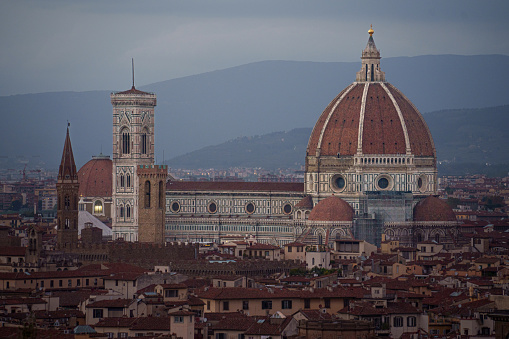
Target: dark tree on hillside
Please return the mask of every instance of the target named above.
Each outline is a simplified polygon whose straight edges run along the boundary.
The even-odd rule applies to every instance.
[[[487,196],[483,198],[482,201],[485,205],[487,209],[492,210],[497,209],[495,208],[500,208],[504,206],[504,198],[500,196]]]

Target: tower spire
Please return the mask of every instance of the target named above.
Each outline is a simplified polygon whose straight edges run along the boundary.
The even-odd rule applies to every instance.
[[[132,58],[132,89],[135,89],[135,84],[134,69],[134,58]]]
[[[74,180],[72,179],[77,179],[77,174],[76,167],[73,155],[69,132],[70,123],[68,122],[67,130],[66,135],[63,152],[59,169],[58,179],[61,180],[69,179]]]

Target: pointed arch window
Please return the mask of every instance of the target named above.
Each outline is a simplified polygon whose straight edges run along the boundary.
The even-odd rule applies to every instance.
[[[147,136],[147,132],[146,130],[142,132],[141,139],[141,153],[143,154],[147,154],[148,147],[146,146],[148,145],[147,142],[148,137]]]
[[[150,185],[150,181],[147,180],[145,183],[145,208],[150,208],[151,189]]]
[[[121,174],[120,177],[120,187],[125,187],[125,179],[123,174]]]
[[[129,187],[127,188],[131,187],[131,178],[130,174],[127,174],[126,177],[126,187]]]
[[[122,154],[130,154],[130,133],[128,129],[124,129],[122,133]]]
[[[131,218],[131,209],[130,205],[127,205],[126,208],[126,218]]]
[[[125,207],[121,206],[119,211],[120,217],[121,218],[125,217],[124,216],[124,208]]]

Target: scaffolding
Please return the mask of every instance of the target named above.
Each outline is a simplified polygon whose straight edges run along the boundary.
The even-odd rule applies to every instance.
[[[413,217],[413,196],[411,192],[395,191],[367,191],[364,196],[360,198],[359,205],[359,213],[355,218],[353,227],[354,233],[354,237],[359,240],[364,240],[377,246],[381,245],[382,234],[384,223],[389,222],[400,222],[411,221]]]

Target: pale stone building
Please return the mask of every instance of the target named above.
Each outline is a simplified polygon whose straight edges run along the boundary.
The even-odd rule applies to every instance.
[[[122,238],[127,241],[138,241],[139,202],[139,180],[137,170],[141,165],[154,165],[154,108],[156,104],[156,94],[148,93],[135,89],[134,82],[132,88],[128,91],[111,93],[111,101],[113,108],[113,157],[112,180],[112,197],[113,203],[112,214],[113,239]]]

